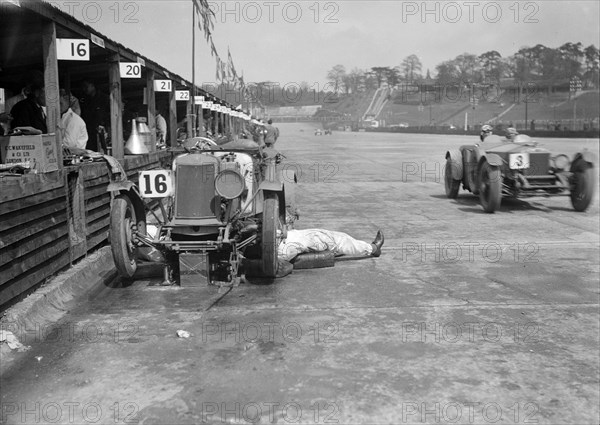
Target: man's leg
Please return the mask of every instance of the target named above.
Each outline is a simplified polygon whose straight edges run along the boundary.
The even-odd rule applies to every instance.
[[[361,256],[369,256],[373,253],[374,249],[372,244],[364,241],[355,239],[347,234],[342,232],[332,231],[326,231],[334,241],[336,246],[333,250],[338,255]]]

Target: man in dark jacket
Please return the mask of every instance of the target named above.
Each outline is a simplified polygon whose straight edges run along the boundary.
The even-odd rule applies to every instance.
[[[14,105],[10,113],[13,118],[12,125],[13,129],[19,127],[32,127],[40,131],[46,135],[47,131],[46,117],[42,107],[45,106],[45,92],[43,87],[36,85],[32,85],[31,89],[26,98]]]
[[[81,116],[85,122],[89,138],[87,144],[86,149],[99,152],[101,151],[106,152],[107,148],[105,139],[110,125],[110,99],[106,94],[98,92],[94,83],[86,80],[81,85],[84,95],[80,101],[81,107]]]

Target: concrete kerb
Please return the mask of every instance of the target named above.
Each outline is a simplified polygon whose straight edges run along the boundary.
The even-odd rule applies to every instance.
[[[106,285],[117,277],[117,273],[111,252],[109,247],[103,247],[76,264],[68,270],[55,277],[48,283],[20,302],[6,310],[0,320],[0,328],[4,330],[19,329],[36,329],[56,322],[73,307],[73,302],[101,285]],[[7,356],[11,351],[6,344],[2,343],[1,350],[3,363],[8,360]],[[5,369],[3,364],[2,371]]]

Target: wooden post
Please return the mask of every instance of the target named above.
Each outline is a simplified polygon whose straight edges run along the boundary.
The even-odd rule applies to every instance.
[[[111,58],[109,66],[109,79],[110,101],[111,138],[112,142],[112,156],[120,160],[124,160],[124,148],[123,131],[122,108],[121,81],[119,67],[120,58],[118,54],[114,54]]]
[[[188,100],[186,110],[186,120],[187,134],[187,138],[191,138],[194,137],[193,130],[195,117],[193,115],[193,111],[194,95],[193,90],[190,90],[190,100]]]
[[[147,120],[147,124],[151,131],[152,145],[150,151],[154,151],[156,148],[156,95],[154,89],[155,70],[147,69],[146,72],[146,77],[147,105],[148,115]]]
[[[169,121],[168,129],[169,135],[169,142],[168,146],[174,147],[177,146],[177,116],[176,93],[176,88],[174,83],[171,91],[169,94]]]
[[[61,136],[57,128],[60,117],[59,86],[58,63],[56,45],[56,28],[55,23],[51,21],[43,24],[42,33],[42,44],[43,50],[44,72],[45,100],[46,106],[46,121],[47,129],[49,134],[55,133],[56,147],[57,153],[58,169],[63,169],[62,143]]]
[[[197,119],[199,130],[199,135],[205,138],[206,134],[206,128],[205,130],[204,125],[203,110],[202,105],[198,105],[198,121]]]

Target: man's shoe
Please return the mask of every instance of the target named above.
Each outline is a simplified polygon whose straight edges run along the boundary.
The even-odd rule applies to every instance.
[[[372,243],[373,249],[371,256],[375,257],[379,257],[381,254],[381,248],[384,242],[384,236],[381,230],[378,230],[378,231],[374,240]]]

